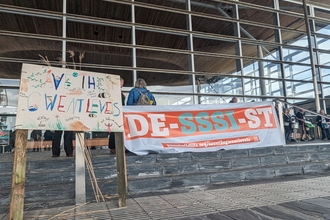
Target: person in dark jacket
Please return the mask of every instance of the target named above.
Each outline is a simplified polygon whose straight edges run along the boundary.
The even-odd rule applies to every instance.
[[[306,118],[305,113],[303,109],[299,109],[299,110],[296,114],[296,118],[298,119],[300,127],[301,127],[301,141],[309,140],[313,140],[312,139],[309,135],[309,132],[307,131],[306,124],[305,125]]]
[[[4,152],[7,153],[12,153],[14,150],[15,146],[16,130],[11,130],[10,132],[10,136],[8,145],[6,147],[5,145],[5,149]]]
[[[42,131],[40,130],[33,130],[31,133],[30,138],[35,141],[40,141],[42,136]],[[40,151],[41,149],[40,150],[41,146],[39,145],[34,143],[33,151]]]
[[[73,157],[73,139],[74,135],[73,131],[64,131],[64,148],[67,157]],[[60,155],[61,149],[60,142],[61,144],[62,135],[63,131],[59,130],[54,132],[54,137],[52,141],[52,157],[59,157]]]
[[[229,103],[237,103],[238,101],[237,97],[233,97],[230,101]]]
[[[320,128],[321,129],[322,139],[324,140],[328,140],[326,139],[330,140],[330,131],[329,133],[330,120],[318,115],[316,119],[317,124]],[[324,111],[322,108],[320,111],[320,114],[326,116]]]
[[[291,134],[291,127],[292,121],[291,117],[292,118],[290,114],[290,109],[288,108],[286,108],[283,114],[283,119],[285,134],[285,138],[287,142],[290,142],[291,140],[290,136]]]
[[[52,141],[54,138],[54,131],[48,130],[46,130],[44,134],[44,140],[47,141]],[[47,145],[44,149],[44,150],[48,150],[52,149]]]
[[[44,140],[53,140],[54,136],[54,132],[50,131],[51,130],[46,130],[44,134]]]
[[[134,88],[130,90],[127,100],[127,104],[128,106],[137,105],[137,103],[141,94],[140,93],[140,92],[144,94],[147,93],[147,95],[150,101],[150,105],[156,105],[156,101],[154,97],[150,91],[148,90],[147,89],[147,85],[144,79],[138,78],[135,83],[135,87]]]
[[[275,103],[275,109],[277,118],[279,119],[279,108],[281,108],[280,103],[281,102],[277,101]]]
[[[42,136],[42,131],[40,130],[33,130],[31,133],[30,137],[35,141],[40,141]]]

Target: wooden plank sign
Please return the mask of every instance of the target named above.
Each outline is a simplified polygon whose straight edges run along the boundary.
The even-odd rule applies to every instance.
[[[104,74],[77,70],[27,64],[23,64],[20,85],[20,90],[17,109],[16,128],[21,129],[58,130],[108,132],[123,132],[123,122],[120,83],[120,76],[108,74]]]

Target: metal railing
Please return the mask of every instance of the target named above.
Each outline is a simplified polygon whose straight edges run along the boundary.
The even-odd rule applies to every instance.
[[[283,100],[279,99],[275,99],[272,101],[277,102],[278,102],[286,105],[290,107],[293,107],[297,109],[302,110],[316,116],[320,116],[326,119],[330,120],[330,116],[325,115],[309,110],[293,104]],[[284,130],[283,113],[283,106],[282,106],[278,108],[278,113],[281,130],[284,136],[285,134]],[[314,132],[316,132],[317,136],[320,137],[319,133],[319,129],[318,126],[316,126]],[[296,115],[291,115],[293,116],[297,118]],[[314,122],[313,124],[315,124]]]

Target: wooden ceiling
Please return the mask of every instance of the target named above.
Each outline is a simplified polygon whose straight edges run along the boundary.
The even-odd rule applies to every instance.
[[[84,70],[115,74],[119,74],[125,79],[126,85],[132,85],[132,71],[128,68],[132,67],[132,50],[129,46],[132,40],[132,33],[130,28],[100,24],[100,22],[117,22],[125,25],[131,22],[131,6],[127,4],[121,4],[116,1],[88,0],[67,0],[67,13],[68,17],[66,30],[67,42],[67,49],[75,52],[74,62],[79,63],[79,53],[86,52],[81,64]],[[2,0],[0,6],[0,78],[20,79],[21,62],[42,63],[38,54],[48,58],[54,66],[60,65],[57,58],[61,57],[62,43],[62,20],[51,18],[62,14],[62,0],[43,1],[37,0]],[[138,76],[146,79],[148,85],[189,85],[189,74],[168,74],[172,71],[189,71],[188,47],[187,36],[146,31],[142,26],[151,25],[186,32],[186,15],[164,10],[157,10],[157,8],[168,7],[184,10],[185,6],[182,0],[135,0],[137,4],[143,3],[154,4],[156,8],[150,9],[136,5],[135,11],[137,28],[136,33],[136,43],[138,47],[136,51],[138,68],[149,68],[162,69],[163,71],[149,71],[143,70],[138,71]],[[192,12],[208,16],[208,19],[192,15],[193,30],[201,35],[224,36],[228,40],[210,40],[200,37],[194,37],[194,50],[198,52],[195,56],[195,71],[207,74],[228,73],[235,71],[236,67],[236,60],[229,57],[235,55],[235,43],[228,41],[234,37],[234,26],[232,22],[216,19],[225,17],[220,11],[221,10],[233,17],[232,5],[213,1],[199,0],[192,0]],[[239,9],[240,18],[253,24],[273,24],[273,13],[260,9],[246,6]],[[241,26],[256,39],[268,42],[275,43],[274,29],[267,28],[242,22]],[[305,31],[304,19],[282,14],[280,18],[281,25],[296,30]],[[256,57],[257,52],[256,46],[243,43],[243,56]],[[302,35],[301,33],[293,31],[282,31],[282,41],[287,42]],[[288,2],[281,1],[280,6],[289,11],[303,13],[302,8]],[[240,2],[257,4],[263,6],[271,6],[271,0],[246,0]],[[35,12],[41,14],[45,12],[45,16],[34,16],[26,15],[26,12]],[[211,57],[202,53],[219,53],[223,56]],[[72,68],[72,60],[67,53],[68,66]],[[98,18],[99,23],[88,22],[88,20]],[[267,46],[268,51],[274,50],[275,46]],[[242,33],[242,38],[251,39],[243,33]],[[159,47],[160,51],[155,50],[150,47]],[[82,19],[86,22],[78,22],[77,19]],[[328,0],[319,0],[321,4]],[[168,52],[172,48],[177,52]],[[245,63],[252,62],[247,59]]]

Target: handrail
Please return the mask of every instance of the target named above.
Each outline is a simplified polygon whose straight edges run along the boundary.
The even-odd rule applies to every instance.
[[[290,106],[291,107],[293,107],[304,111],[310,113],[314,115],[320,116],[330,120],[330,117],[325,115],[308,110],[288,102],[280,99],[273,99],[273,101],[278,102],[284,103]],[[283,108],[282,107],[278,109],[279,119],[280,123],[280,127],[283,134],[285,137],[284,126],[283,117],[279,117],[284,113],[282,112]],[[295,115],[294,116],[298,119]]]
[[[304,110],[306,112],[310,112],[308,113],[314,114],[318,116],[320,116],[330,120],[330,116],[319,114],[321,113],[317,113],[303,108],[295,105],[286,101],[279,99],[275,99],[272,101],[278,101],[286,104],[296,108],[299,109]]]

